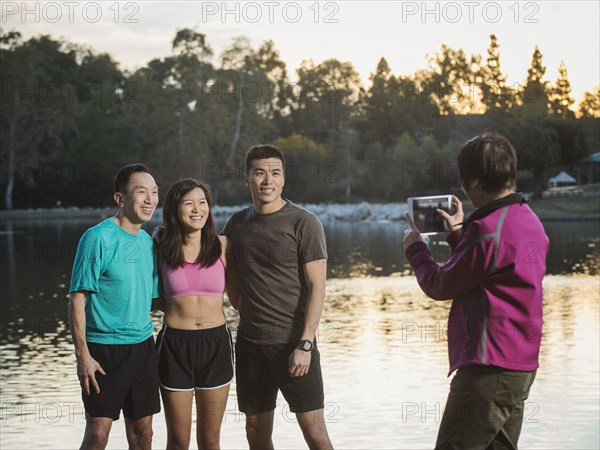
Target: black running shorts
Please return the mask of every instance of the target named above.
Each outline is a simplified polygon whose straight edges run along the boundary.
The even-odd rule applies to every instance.
[[[100,393],[96,393],[91,385],[89,397],[82,391],[82,397],[86,412],[91,417],[106,417],[118,421],[121,408],[126,418],[134,420],[155,414],[160,411],[160,404],[154,340],[152,336],[145,341],[137,344],[125,344],[111,345],[92,343],[88,343],[88,348],[91,355],[105,371],[106,375],[96,372],[96,379],[100,389]]]
[[[160,384],[165,389],[173,391],[183,391],[216,389],[230,384],[233,379],[233,352],[231,335],[226,324],[218,327],[200,330],[182,330],[165,327],[161,330],[157,338],[158,360]]]
[[[307,374],[300,377],[293,377],[288,373],[289,357],[296,347],[298,343],[266,345],[259,345],[251,342],[238,335],[236,342],[236,379],[239,410],[245,413],[254,414],[271,411],[276,407],[277,390],[280,389],[292,412],[301,413],[324,408],[324,401],[323,382],[320,363],[320,355],[315,342],[312,350],[311,363]]]

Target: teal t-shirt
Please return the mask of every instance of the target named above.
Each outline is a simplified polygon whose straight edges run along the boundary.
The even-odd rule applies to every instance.
[[[79,241],[71,278],[70,292],[88,291],[85,304],[86,322],[86,342],[106,344],[134,344],[142,342],[152,335],[153,325],[149,315],[152,299],[158,297],[158,277],[156,257],[151,237],[142,229],[137,235],[129,234],[110,218],[87,230]]]

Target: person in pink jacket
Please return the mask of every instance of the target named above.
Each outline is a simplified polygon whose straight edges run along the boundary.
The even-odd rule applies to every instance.
[[[476,209],[465,221],[461,201],[454,195],[451,214],[437,209],[451,231],[446,239],[452,250],[449,260],[440,266],[434,260],[410,217],[406,217],[409,227],[404,236],[404,249],[422,290],[434,300],[452,300],[448,323],[449,376],[456,370],[438,433],[436,449],[516,449],[522,425],[524,404],[536,375],[542,332],[542,281],[545,274],[549,241],[539,219],[530,208],[524,195],[516,192],[517,155],[511,143],[497,132],[486,131],[463,144],[458,156],[458,165],[462,189]]]

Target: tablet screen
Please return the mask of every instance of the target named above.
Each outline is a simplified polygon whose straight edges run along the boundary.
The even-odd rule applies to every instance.
[[[419,230],[421,234],[428,234],[445,233],[447,231],[443,217],[436,212],[437,208],[450,212],[451,196],[447,195],[441,196],[416,197],[408,198],[409,212],[416,226]]]

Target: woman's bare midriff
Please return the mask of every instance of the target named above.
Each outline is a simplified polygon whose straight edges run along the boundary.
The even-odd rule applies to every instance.
[[[175,329],[190,330],[208,329],[217,327],[226,323],[223,307],[222,297],[212,296],[185,296],[166,300],[166,311],[163,321],[167,326]]]

